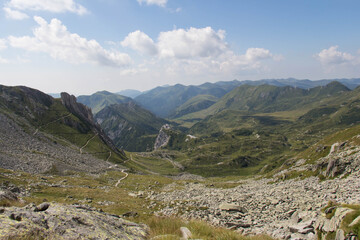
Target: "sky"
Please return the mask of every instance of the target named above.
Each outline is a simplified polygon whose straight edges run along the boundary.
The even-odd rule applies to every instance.
[[[254,80],[274,78],[321,79],[346,78],[360,78],[360,0],[354,0],[99,0],[0,0],[0,84],[9,86],[24,85],[49,93],[57,93],[65,91],[75,95],[92,93],[103,90],[117,92],[126,89],[148,90],[157,86],[178,84],[197,85],[208,82],[239,80]]]

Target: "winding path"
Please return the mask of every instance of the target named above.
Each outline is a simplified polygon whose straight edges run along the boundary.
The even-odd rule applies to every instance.
[[[33,134],[34,135],[36,135],[38,132],[40,128],[43,128],[51,124],[52,123],[56,122],[60,120],[70,116],[72,114],[70,113],[57,119],[52,121],[37,128]]]
[[[126,179],[128,177],[128,173],[125,172],[125,169],[122,169],[121,172],[126,174],[125,175],[125,176],[119,179],[117,183],[115,184],[115,188],[116,187],[120,184],[122,180]]]
[[[113,152],[109,151],[109,155],[107,159],[105,160],[108,161],[109,161],[110,157],[111,159],[112,153]]]
[[[84,153],[83,152],[83,148],[84,148],[88,145],[91,140],[95,138],[98,134],[97,133],[87,141],[85,145],[80,148],[80,154]]]

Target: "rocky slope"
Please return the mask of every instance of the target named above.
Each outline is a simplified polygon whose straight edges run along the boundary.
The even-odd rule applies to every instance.
[[[78,147],[67,141],[68,147],[58,143],[52,136],[38,131],[34,136],[36,129],[30,125],[28,125],[28,132],[25,132],[21,126],[5,114],[0,113],[0,167],[8,169],[19,170],[34,173],[41,173],[55,171],[55,172],[78,171],[85,171],[90,172],[103,170],[108,168],[113,165],[111,164],[100,160],[88,154],[80,154]],[[22,124],[28,124],[25,120]]]
[[[160,202],[161,209],[157,214],[166,216],[177,215],[187,219],[195,218],[207,221],[214,225],[228,227],[247,234],[267,234],[276,238],[287,239],[316,239],[316,234],[323,237],[327,234],[337,233],[343,237],[347,234],[351,237],[351,233],[345,233],[340,229],[342,220],[346,214],[355,211],[347,207],[340,207],[333,220],[323,217],[321,210],[331,201],[349,204],[360,204],[360,148],[349,147],[344,149],[334,150],[330,155],[320,159],[315,165],[304,165],[301,161],[291,170],[302,171],[306,169],[315,169],[318,164],[326,163],[328,175],[331,176],[332,169],[337,167],[339,176],[337,178],[320,181],[318,177],[301,178],[286,180],[280,180],[281,173],[271,179],[250,179],[237,182],[238,187],[226,189],[216,188],[212,185],[197,182],[181,184],[172,184],[165,187],[161,193],[149,192],[147,198]],[[334,159],[341,159],[337,165],[332,164]]]
[[[124,220],[118,216],[105,213],[85,205],[62,205],[54,203],[43,203],[37,206],[30,204],[22,208],[14,207],[0,208],[0,238],[3,239],[76,239],[128,239],[137,240],[146,239],[148,232],[148,228],[144,225],[140,225]]]
[[[114,165],[103,160],[110,160],[114,162],[122,161],[125,157],[124,153],[118,150],[111,141],[93,121],[92,115],[90,109],[83,105],[76,102],[76,98],[65,93],[62,93],[62,100],[56,99],[37,90],[25,87],[12,87],[0,86],[0,167],[9,169],[26,171],[33,173],[65,173],[69,171],[80,171],[95,172],[107,169]]]

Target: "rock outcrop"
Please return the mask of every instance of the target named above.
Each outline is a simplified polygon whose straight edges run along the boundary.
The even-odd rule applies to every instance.
[[[124,220],[118,216],[105,213],[86,205],[62,205],[55,203],[43,203],[38,206],[30,204],[22,208],[14,207],[0,208],[0,239],[34,239],[69,239],[124,239],[139,240],[146,239],[148,235],[148,227],[145,225],[140,225]]]
[[[166,130],[170,130],[171,128],[169,124],[166,124],[162,126],[157,137],[155,141],[154,148],[154,150],[160,149],[160,148],[165,146],[167,145],[169,141],[171,136],[170,137],[166,131]]]

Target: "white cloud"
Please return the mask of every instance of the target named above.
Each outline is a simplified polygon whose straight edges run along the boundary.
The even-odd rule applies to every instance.
[[[8,8],[9,7],[4,7],[3,9],[7,18],[15,20],[22,20],[28,18],[30,17],[26,14],[22,12]]]
[[[0,56],[0,64],[10,63],[9,62],[8,60],[3,58]]]
[[[171,75],[193,74],[198,75],[212,73],[236,73],[246,70],[262,69],[262,61],[268,59],[279,60],[279,56],[272,54],[269,50],[262,48],[248,48],[244,54],[240,55],[233,52],[225,40],[225,31],[221,30],[216,31],[209,27],[204,28],[176,29],[174,30],[160,33],[156,43],[147,35],[140,31],[136,31],[129,34],[121,44],[124,47],[132,48],[142,54],[147,54],[158,57],[152,60],[152,67],[157,66],[164,69],[165,72]]]
[[[166,32],[160,32],[158,40],[158,46],[160,57],[171,57],[183,59],[185,58],[202,57],[215,57],[221,54],[227,50],[228,46],[224,40],[225,36],[225,32],[223,30],[215,31],[210,27],[204,28],[191,28],[187,30],[183,29],[178,29]]]
[[[7,47],[6,40],[4,39],[0,39],[0,51],[6,49]],[[3,58],[0,56],[0,64],[6,63],[10,62],[8,60]]]
[[[6,49],[7,47],[6,40],[4,39],[0,39],[0,51]]]
[[[157,5],[161,7],[165,7],[167,3],[168,0],[136,0],[140,3],[138,4],[146,3],[148,5]]]
[[[65,12],[72,12],[81,15],[85,14],[88,12],[86,8],[79,4],[74,2],[74,0],[10,0],[6,5],[10,8],[25,11],[23,10],[42,11],[46,11],[58,13]]]
[[[124,47],[129,47],[141,53],[141,54],[156,55],[158,51],[157,52],[157,47],[154,42],[149,36],[142,32],[138,30],[137,31],[130,33],[120,44]]]
[[[252,61],[256,61],[271,58],[272,56],[272,55],[269,50],[261,48],[249,48],[248,50],[247,48],[246,55],[245,53],[246,58]]]
[[[53,58],[76,64],[77,63],[92,63],[100,65],[118,67],[123,67],[131,64],[131,58],[126,54],[113,51],[109,51],[105,49],[95,40],[88,40],[79,36],[78,34],[70,33],[64,25],[57,19],[52,19],[50,24],[41,17],[35,16],[34,20],[40,25],[32,31],[35,36],[29,36],[17,37],[11,36],[8,38],[9,42],[12,47],[24,49],[28,51],[40,52],[44,52],[48,54]]]
[[[338,51],[338,46],[331,46],[331,47],[327,49],[324,49],[319,53],[314,56],[323,64],[326,65],[336,65],[350,63],[355,59],[355,57],[348,53]]]

